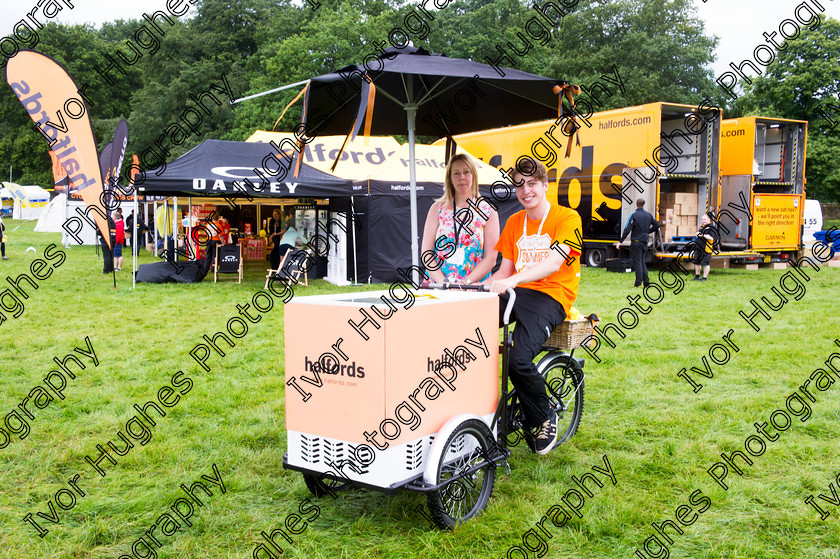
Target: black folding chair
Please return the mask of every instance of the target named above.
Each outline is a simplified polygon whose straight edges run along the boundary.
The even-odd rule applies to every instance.
[[[217,246],[214,270],[214,282],[218,282],[218,274],[238,274],[238,283],[241,283],[243,276],[243,264],[242,245],[238,244],[236,245],[223,245]]]

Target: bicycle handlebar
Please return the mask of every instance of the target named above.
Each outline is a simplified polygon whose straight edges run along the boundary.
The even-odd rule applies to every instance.
[[[448,282],[435,282],[423,281],[420,286],[422,288],[448,290],[458,290],[473,291],[490,292],[489,286],[483,284],[475,285],[471,285]],[[505,325],[509,324],[510,315],[516,298],[516,293],[512,288],[508,288],[506,292],[509,296],[508,302],[503,317]]]
[[[448,290],[465,290],[489,292],[489,286],[482,284],[463,284],[451,282],[437,282],[423,281],[421,284],[421,288]]]
[[[509,288],[505,291],[509,294],[508,304],[505,310],[504,317],[504,324],[507,325],[510,323],[510,317],[512,310],[516,297],[516,293],[513,288]]]

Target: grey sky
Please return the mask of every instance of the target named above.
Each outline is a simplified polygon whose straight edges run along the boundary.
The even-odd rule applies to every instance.
[[[719,37],[720,41],[717,51],[718,59],[713,65],[716,75],[729,69],[729,62],[737,64],[746,59],[753,59],[753,51],[759,44],[766,44],[763,33],[778,32],[779,24],[786,19],[795,19],[794,12],[803,1],[777,0],[708,0],[705,4],[700,0],[695,0],[701,18],[706,22],[707,30]],[[825,14],[835,19],[840,19],[840,2],[833,0],[816,0],[818,4],[825,8]],[[807,21],[809,17],[805,10],[800,10],[800,15],[803,21]],[[806,4],[818,11],[812,0],[806,0]]]
[[[712,67],[717,75],[728,69],[729,62],[738,63],[753,56],[753,51],[757,45],[765,43],[762,33],[778,31],[779,24],[785,19],[794,19],[794,12],[802,1],[778,0],[708,0],[704,3],[700,0],[694,0],[700,15],[706,23],[708,31],[720,37],[720,44],[717,51],[718,59]],[[165,9],[168,0],[145,0],[141,2],[131,2],[124,0],[66,0],[76,7],[71,10],[64,5],[65,0],[57,0],[64,8],[54,20],[58,22],[72,24],[88,22],[98,25],[104,22],[120,19],[141,18],[142,14]],[[1,0],[5,5],[0,12],[0,37],[9,34],[16,22],[25,17],[27,13],[37,5],[36,0],[25,0],[21,1]],[[804,0],[817,11],[814,2],[824,7],[826,14],[840,20],[840,0]],[[800,12],[801,16],[807,20],[807,13]],[[35,15],[40,16],[41,10]]]
[[[94,23],[97,27],[102,23],[122,19],[140,19],[144,12],[149,13],[159,10],[166,10],[167,0],[143,0],[139,2],[135,2],[124,0],[66,0],[75,7],[71,11],[63,0],[57,0],[57,4],[63,8],[56,18],[51,21],[68,24]],[[0,14],[0,29],[3,37],[9,33],[15,24],[27,15],[38,4],[37,0],[1,0],[4,6]],[[44,9],[39,9],[35,15],[40,21]],[[189,1],[184,1],[183,5],[189,5]]]

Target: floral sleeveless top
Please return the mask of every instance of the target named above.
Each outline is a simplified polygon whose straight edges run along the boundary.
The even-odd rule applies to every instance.
[[[435,250],[440,260],[446,260],[440,269],[448,281],[463,281],[479,263],[483,257],[484,243],[484,228],[493,208],[483,200],[478,203],[478,207],[458,208],[457,213],[457,221],[453,215],[453,206],[440,204],[439,209],[439,224],[435,235],[436,243]],[[457,246],[453,255],[452,251],[452,245]],[[480,280],[485,280],[489,274]]]

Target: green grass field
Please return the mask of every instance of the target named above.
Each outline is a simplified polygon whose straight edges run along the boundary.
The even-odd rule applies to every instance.
[[[389,496],[362,489],[315,501],[320,512],[290,544],[280,539],[284,557],[316,558],[501,558],[577,485],[572,480],[609,460],[618,482],[594,488],[577,517],[561,528],[548,522],[525,538],[534,552],[511,552],[510,557],[632,558],[667,555],[654,541],[652,523],[685,518],[709,505],[681,535],[666,527],[671,558],[840,558],[839,505],[816,501],[830,516],[825,520],[803,500],[810,495],[833,498],[829,486],[840,473],[837,434],[840,429],[839,386],[808,387],[815,397],[806,422],[798,419],[747,466],[739,460],[743,477],[730,470],[725,491],[705,472],[725,453],[744,449],[744,441],[785,402],[838,347],[840,269],[821,267],[818,272],[806,267],[805,295],[756,320],[761,332],[754,332],[738,314],[753,299],[779,300],[770,288],[795,285],[785,271],[713,270],[708,283],[686,282],[681,294],[664,288],[664,296],[614,348],[601,347],[599,363],[587,356],[585,409],[580,430],[569,443],[542,458],[515,447],[507,475],[501,469],[486,513],[451,532],[435,531],[415,509],[426,498],[410,492]],[[264,265],[249,265],[243,284],[141,285],[132,292],[129,272],[118,273],[116,292],[91,246],[66,249],[66,261],[23,300],[23,314],[0,323],[0,411],[14,430],[20,425],[8,415],[56,367],[51,358],[64,356],[90,338],[100,364],[79,356],[87,366],[46,409],[33,408],[29,434],[0,450],[0,556],[74,559],[112,557],[251,558],[262,531],[272,532],[310,496],[299,474],[281,468],[287,440],[284,425],[284,313],[279,303],[222,357],[211,356],[207,373],[188,354],[203,335],[216,333],[264,284]],[[180,370],[194,384],[154,427],[149,441],[116,458],[118,465],[103,462],[107,477],[95,475],[83,458],[97,456],[96,445],[125,446],[116,435],[136,413],[131,405],[148,401]],[[179,488],[211,473],[215,463],[227,491],[203,498],[187,526],[168,536],[157,532],[162,548],[131,547],[183,493]],[[631,276],[584,268],[577,308],[612,323],[634,293]],[[30,262],[60,235],[33,233],[33,222],[7,221],[9,261],[0,261],[0,279],[29,272]],[[696,366],[730,328],[737,350],[725,365],[710,364],[715,378],[692,377],[705,387],[697,394],[676,372]],[[297,289],[296,296],[346,291],[319,280]],[[58,525],[44,519],[57,492],[67,511],[57,507]],[[83,496],[72,506],[68,482],[77,472]],[[24,517],[29,513],[49,533],[41,539]]]
[[[824,220],[823,225],[823,229],[826,230],[833,226],[834,227],[840,228],[840,219],[834,219],[832,220]]]

